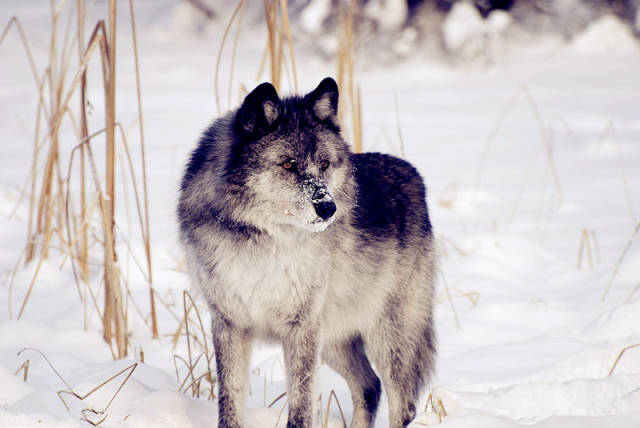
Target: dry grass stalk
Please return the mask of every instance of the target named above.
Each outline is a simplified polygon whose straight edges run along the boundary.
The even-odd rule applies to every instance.
[[[115,250],[114,227],[115,199],[115,112],[116,28],[116,0],[109,0],[108,15],[109,30],[107,34],[108,39],[106,64],[108,73],[104,75],[106,84],[105,97],[106,149],[106,192],[103,201],[105,217],[104,222],[104,240],[105,244],[104,255],[104,281],[105,285],[103,318],[104,332],[103,337],[109,344],[115,338],[119,358],[127,355],[126,342],[126,330],[124,324],[123,302],[120,284]]]
[[[625,304],[630,302],[633,297],[635,294],[640,288],[640,280],[636,285],[633,290],[625,301]]]
[[[60,374],[47,357],[39,350],[35,348],[33,348],[27,347],[20,350],[17,354],[17,356],[20,356],[23,352],[28,351],[35,352],[39,354],[45,361],[47,364],[62,383],[70,390],[72,389],[62,376]]]
[[[476,190],[480,187],[482,174],[487,156],[508,114],[522,95],[522,89],[520,89],[515,92],[501,111],[495,123],[490,131],[479,158],[478,164],[475,175],[474,184],[474,190]]]
[[[443,189],[438,200],[438,204],[444,208],[451,209],[454,205],[457,198],[458,190],[458,186],[459,188],[458,182],[454,181],[447,184]]]
[[[596,233],[594,229],[590,229],[588,232],[590,236],[591,242],[593,245],[593,247],[595,255],[595,260],[597,264],[600,264],[600,253],[598,241]]]
[[[630,189],[628,182],[627,176],[625,170],[624,164],[620,150],[619,144],[617,140],[614,140],[616,151],[617,158],[625,192],[625,196],[631,220],[634,222],[636,221],[636,216],[634,211],[633,202]]]
[[[195,364],[192,363],[192,357],[191,342],[190,338],[191,336],[189,330],[189,320],[186,316],[187,312],[186,304],[186,297],[188,293],[185,291],[183,295],[183,306],[185,315],[185,328],[187,339],[187,345],[190,370],[189,372],[192,380],[192,385],[195,380],[193,374],[193,369],[197,364],[197,360]],[[193,388],[192,390],[192,396],[193,394]]]
[[[424,408],[423,412],[425,413],[429,411],[434,413],[437,415],[439,423],[442,423],[442,419],[448,415],[441,399],[438,398],[437,400],[433,398],[433,394],[429,392]]]
[[[475,291],[465,291],[458,288],[454,288],[450,290],[451,298],[454,299],[461,297],[466,298],[470,302],[473,307],[476,307],[479,300],[481,296],[479,292]],[[446,300],[448,300],[448,296],[438,296],[436,299],[436,304],[439,304]]]
[[[9,281],[9,285],[7,302],[8,306],[8,315],[10,320],[14,319],[13,318],[12,304],[13,298],[13,290],[15,277],[17,273],[18,268],[24,256],[26,250],[23,250],[18,257],[11,272],[8,277]]]
[[[608,137],[613,127],[613,122],[610,120],[608,120],[606,127],[600,135],[594,147],[594,152],[598,152],[602,144]]]
[[[5,27],[0,38],[0,44],[1,46],[12,25],[14,25],[19,33],[20,39],[29,61],[31,71],[33,75],[36,85],[39,86],[38,83],[40,80],[38,77],[37,69],[32,55],[30,50],[29,45],[22,26],[19,20],[15,15],[9,21]]]
[[[281,399],[287,395],[286,391],[276,397],[267,407],[270,408],[274,405]],[[266,397],[266,394],[265,395]]]
[[[245,0],[240,0],[231,17],[224,31],[217,57],[214,75],[214,89],[216,105],[218,114],[222,113],[221,109],[219,93],[218,86],[218,81],[219,69],[223,50],[225,42],[231,27],[236,17],[240,11],[244,7]]]
[[[40,258],[33,277],[28,288],[22,304],[18,313],[17,319],[19,320],[21,317],[29,300],[30,296],[43,263],[45,259],[44,253]],[[51,233],[50,235],[46,236],[46,241],[42,249],[48,249],[52,237]]]
[[[611,287],[616,276],[620,266],[627,252],[631,246],[636,235],[640,229],[640,221],[636,226],[633,232],[621,254],[615,266],[611,277],[608,283],[602,298],[602,301],[604,301]]]
[[[541,150],[541,148],[531,157],[525,170],[524,178],[518,191],[515,199],[507,219],[507,223],[512,224],[516,213],[519,207],[530,177],[535,166],[538,160]]]
[[[355,1],[349,0],[346,10],[341,1],[340,6],[338,24],[338,39],[339,41],[337,55],[337,82],[341,96],[339,100],[338,117],[342,126],[348,129],[350,122],[354,148],[355,153],[362,152],[362,129],[360,93],[360,89],[355,85],[354,74],[354,22],[353,17],[355,5]]]
[[[27,359],[13,374],[17,376],[20,372],[21,371],[23,371],[23,380],[26,384],[28,377],[28,373],[30,362],[31,361]]]
[[[193,397],[199,397],[201,390],[200,386],[203,379],[209,384],[207,391],[211,400],[215,397],[214,390],[214,386],[216,382],[216,377],[212,373],[211,363],[214,355],[213,350],[208,347],[207,336],[198,308],[189,292],[185,290],[183,293],[183,309],[184,317],[180,322],[177,330],[174,334],[174,350],[184,325],[187,348],[187,359],[186,359],[174,353],[174,363],[176,370],[176,374],[179,384],[180,382],[179,390],[183,392],[190,390]],[[189,316],[193,307],[198,322],[199,332],[199,336],[194,335],[191,331],[189,326],[192,321]],[[178,360],[182,361],[187,368],[188,372],[181,382],[176,362]],[[203,374],[197,375],[194,372],[203,355],[206,362],[206,368]],[[202,350],[194,361],[195,350],[192,347],[192,339]]]
[[[86,195],[85,178],[86,174],[85,155],[84,144],[81,148],[80,183],[80,193],[81,202],[80,214],[81,224],[81,236],[79,250],[81,260],[80,265],[81,278],[83,282],[88,283],[89,279],[89,269],[86,261],[88,258],[88,247],[87,226],[88,222],[86,206]],[[79,61],[81,61],[85,44],[85,4],[84,0],[77,0],[77,33]],[[88,129],[86,107],[86,74],[83,74],[80,84],[80,117],[81,133],[80,138],[83,140],[88,137]]]
[[[286,407],[287,406],[282,406],[278,415],[278,417],[274,426],[274,428],[277,428],[283,414]],[[321,405],[321,396],[320,396],[318,401],[319,401]],[[317,408],[320,409],[320,406]]]
[[[428,411],[430,404],[432,408],[433,406],[433,397],[432,393],[429,393],[427,397],[423,411],[424,412],[426,413]]]
[[[41,113],[45,107],[44,101],[41,96],[38,104],[38,108],[36,118],[34,145],[34,150],[32,159],[31,174],[31,189],[29,201],[29,209],[27,237],[27,242],[32,241],[34,237],[33,230],[34,213],[36,196],[37,176],[37,163],[39,155],[39,147],[38,142],[40,134]],[[25,264],[33,258],[33,245],[27,244],[26,255],[25,260]],[[39,88],[39,92],[42,96],[43,90],[43,86],[45,82],[45,76],[44,74]]]
[[[96,189],[96,202],[102,209],[104,205],[103,201],[104,197],[97,176],[96,168],[91,149],[90,142],[92,138],[107,131],[102,129],[82,139],[80,143],[71,150],[67,174],[67,177],[71,177],[71,172],[75,154],[79,148],[81,154],[85,154],[85,144],[86,146],[86,153],[89,159],[92,170],[94,182]],[[75,262],[78,258],[73,255],[73,246],[77,238],[72,239],[71,232],[71,228],[69,224],[70,212],[69,214],[70,186],[67,184],[67,194],[65,200],[65,216],[69,247],[71,263],[75,281],[77,286],[80,287],[80,279],[76,269]],[[85,294],[82,298],[86,306],[86,292],[91,296],[95,308],[101,319],[104,319],[100,312],[95,295],[91,289],[89,282],[85,283]],[[87,224],[83,223],[88,221],[88,217],[85,218],[80,226],[81,232],[86,231]],[[88,260],[79,259],[81,263],[88,264]],[[84,214],[86,217],[88,212],[83,206]],[[103,217],[104,217],[104,210],[100,210]],[[86,308],[85,310],[85,327],[86,325]]]
[[[469,252],[468,252],[463,249],[451,239],[444,235],[440,234],[438,237],[438,240],[445,243],[450,245],[456,252],[459,256],[465,257],[469,256]],[[440,248],[442,248],[442,250],[446,252],[446,248],[443,244]]]
[[[38,89],[39,97],[36,119],[36,125],[33,161],[31,171],[31,190],[28,226],[27,242],[33,241],[32,236],[33,213],[35,204],[35,190],[37,175],[36,165],[38,156],[38,145],[41,114],[44,111],[45,120],[49,121],[49,116],[43,95],[45,80],[47,73],[43,73],[42,78],[39,78],[36,66],[23,28],[18,18],[14,16],[9,21],[2,33],[0,37],[0,44],[1,46],[13,24],[18,32],[20,40],[28,60],[36,85]],[[25,263],[31,260],[33,256],[33,245],[27,244]]]
[[[339,412],[343,423],[343,428],[347,428],[346,420],[342,409],[334,390],[331,390],[329,396],[324,416],[324,421],[323,428],[327,428],[329,420],[329,413],[331,405],[332,397],[338,407]]]
[[[590,235],[587,229],[583,228],[581,233],[580,244],[578,252],[577,268],[581,270],[582,264],[583,254],[586,250],[587,257],[589,269],[593,269],[592,252],[592,248]]]
[[[640,343],[636,344],[635,344],[624,347],[620,352],[617,357],[614,363],[609,371],[608,376],[612,375],[615,369],[623,354],[628,350],[633,348],[640,347]]]
[[[228,89],[228,96],[227,105],[230,110],[232,101],[231,99],[233,83],[233,78],[235,61],[237,49],[240,33],[242,26],[242,22],[244,14],[244,10],[245,0],[242,0],[241,3],[240,10],[238,18],[238,23],[236,26],[236,30],[232,49],[232,53],[230,67]]]
[[[453,303],[453,300],[451,296],[449,288],[448,283],[444,274],[444,271],[440,270],[441,275],[443,280],[443,284],[444,284],[447,297],[447,299],[449,302],[454,318],[458,331],[461,328],[457,313],[457,312]]]
[[[537,122],[541,139],[547,156],[547,160],[557,192],[560,205],[563,200],[563,194],[557,170],[553,157],[551,139],[547,130],[545,127],[537,105],[528,91],[526,87],[523,90],[526,96],[531,109]]]
[[[353,105],[352,110],[353,114],[352,119],[352,125],[354,132],[354,150],[358,153],[363,152],[363,140],[362,119],[361,98],[361,94],[360,87],[358,84],[356,87],[356,98],[352,101]]]
[[[138,108],[140,137],[141,156],[143,183],[144,213],[144,227],[142,228],[147,264],[149,287],[150,306],[153,338],[158,338],[158,326],[153,286],[152,263],[150,239],[148,192],[146,164],[146,157],[144,135],[144,126],[142,105],[141,98],[141,90],[137,41],[136,31],[135,16],[133,5],[133,0],[129,0],[129,8],[130,12],[134,53],[136,80],[136,88]]]
[[[288,0],[280,0],[280,5],[282,25],[286,34],[289,50],[290,60],[292,68],[294,87],[295,91],[299,92],[296,67],[291,32],[288,15]]]
[[[58,157],[58,134],[62,113],[60,104],[61,86],[61,82],[56,78],[57,74],[57,24],[60,11],[55,11],[54,2],[50,2],[52,20],[49,53],[49,61],[47,73],[48,81],[50,110],[49,123],[49,133],[50,143],[45,165],[42,181],[36,217],[36,231],[37,235],[45,235],[45,240],[48,242],[52,233],[51,228],[51,224],[53,209],[52,197],[54,174],[54,170]],[[30,261],[34,254],[33,241],[27,249],[27,257],[26,262]],[[44,246],[41,250],[41,257],[47,258],[48,249]]]
[[[268,32],[264,51],[257,75],[257,80],[260,80],[268,56],[270,65],[270,81],[279,92],[283,81],[282,76],[283,70],[287,73],[287,77],[296,92],[299,90],[297,78],[297,70],[296,66],[288,14],[288,0],[263,0],[265,16]],[[292,73],[290,76],[284,52],[284,38],[288,43],[289,61]]]
[[[72,396],[81,401],[83,401],[97,391],[121,375],[127,373],[126,377],[122,381],[106,405],[101,409],[86,408],[81,411],[82,419],[93,426],[97,426],[104,422],[108,416],[106,412],[126,383],[132,375],[138,365],[137,362],[119,371],[95,387],[85,394],[81,395],[73,391],[73,389],[68,387],[68,390],[62,390],[57,392],[58,396],[67,410],[70,411],[70,409],[63,397],[63,394]],[[92,419],[96,417],[100,419]]]
[[[281,38],[278,25],[278,4],[277,0],[264,0],[264,6],[265,18],[267,25],[268,55],[270,60],[271,82],[278,92],[280,90],[281,64],[280,52],[281,52],[280,46]]]
[[[268,33],[262,58],[256,79],[260,80],[267,58],[269,58],[270,68],[270,81],[279,92],[283,81],[282,77],[283,69],[289,78],[287,62],[290,63],[292,74],[290,79],[295,90],[298,91],[297,69],[295,62],[295,57],[287,8],[288,4],[287,0],[264,0],[265,19]],[[214,89],[218,114],[222,114],[222,106],[220,100],[218,78],[223,49],[232,26],[237,20],[236,30],[231,59],[228,89],[228,105],[231,106],[231,93],[233,85],[233,73],[235,61],[235,56],[241,28],[242,18],[246,1],[241,0],[234,10],[225,28],[217,56],[214,77]],[[288,45],[288,61],[285,60],[284,49],[284,38]]]

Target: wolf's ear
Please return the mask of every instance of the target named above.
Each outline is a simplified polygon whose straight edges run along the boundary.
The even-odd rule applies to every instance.
[[[276,123],[282,112],[282,103],[274,87],[271,83],[265,82],[256,87],[253,91],[246,96],[244,101],[238,112],[236,121],[237,127],[241,132],[247,135],[258,134],[267,134],[275,128]]]
[[[329,120],[337,124],[338,100],[338,87],[334,79],[327,77],[321,81],[317,88],[310,93],[306,95],[305,99],[308,107],[315,116],[322,121]]]

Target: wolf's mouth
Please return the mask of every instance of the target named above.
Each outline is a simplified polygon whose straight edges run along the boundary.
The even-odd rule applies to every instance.
[[[303,225],[303,228],[313,232],[321,232],[325,230],[332,222],[331,220],[324,220],[320,218],[317,218],[310,223]]]
[[[282,207],[282,212],[286,218],[290,219],[287,223],[296,225],[304,229],[315,232],[319,232],[325,230],[329,225],[333,223],[335,216],[336,207],[334,202],[325,202],[323,201],[318,208],[319,203],[310,204],[303,207],[299,206],[286,206]],[[325,205],[330,204],[330,206]]]

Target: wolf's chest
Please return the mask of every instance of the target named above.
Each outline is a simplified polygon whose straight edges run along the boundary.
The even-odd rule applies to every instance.
[[[289,322],[297,317],[301,311],[310,310],[311,302],[316,292],[326,284],[324,261],[318,258],[312,249],[303,246],[294,250],[286,250],[273,246],[259,249],[241,248],[232,252],[227,252],[219,257],[216,264],[216,284],[214,285],[213,296],[217,306],[236,315],[242,314],[250,326],[268,330],[276,329],[278,324]]]

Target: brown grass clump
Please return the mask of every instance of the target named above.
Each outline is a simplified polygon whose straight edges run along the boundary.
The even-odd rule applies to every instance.
[[[27,242],[23,253],[25,264],[38,257],[38,265],[23,299],[17,318],[22,317],[37,280],[42,265],[48,258],[51,249],[59,250],[72,265],[79,297],[85,308],[85,328],[89,298],[102,320],[104,337],[110,346],[115,345],[114,357],[123,357],[128,353],[126,311],[129,296],[123,294],[122,283],[127,281],[120,271],[116,249],[116,186],[115,167],[117,155],[116,128],[120,128],[120,135],[128,160],[140,223],[140,234],[145,246],[146,266],[142,271],[150,285],[150,328],[154,337],[159,336],[152,283],[151,252],[149,235],[148,196],[138,60],[133,3],[129,2],[136,70],[143,178],[142,204],[124,132],[116,120],[115,98],[116,31],[116,0],[108,0],[108,26],[102,19],[96,23],[89,39],[85,43],[85,0],[76,0],[75,5],[52,1],[48,63],[40,74],[34,62],[25,33],[17,17],[11,19],[0,37],[1,44],[12,27],[17,29],[38,89],[38,104],[35,125],[35,139],[32,166],[29,176],[30,197]],[[98,50],[104,88],[105,127],[91,134],[88,128],[86,107],[87,67]],[[91,252],[101,248],[104,262],[100,266],[104,285],[104,304],[99,308],[96,295],[90,286],[90,266]],[[70,145],[61,135],[60,128],[66,118],[77,136],[77,142],[69,152],[69,162],[66,177],[62,173],[61,157]],[[104,133],[106,160],[103,171],[99,171],[93,155],[93,138]],[[102,232],[102,239],[95,237],[91,241],[89,231],[96,208],[100,218],[98,227]],[[59,40],[60,21],[64,11],[68,11],[63,40]],[[95,192],[91,192],[86,182],[89,164]],[[78,51],[77,67],[71,64],[71,54],[74,44]],[[73,162],[75,156],[80,157],[79,177],[74,175]],[[70,100],[77,95],[80,101],[78,110],[73,109]],[[74,11],[77,18],[77,30],[72,32],[71,18]],[[46,153],[42,167],[42,153]],[[12,314],[10,300],[8,313]]]
[[[442,419],[447,416],[447,412],[441,399],[434,399],[432,393],[429,393],[425,404],[423,412],[425,413],[429,412],[437,414],[439,424],[442,423]]]
[[[183,317],[173,335],[173,347],[175,351],[181,337],[185,336],[187,348],[187,358],[174,353],[174,363],[179,390],[184,393],[190,392],[192,397],[199,398],[202,392],[208,394],[206,399],[213,400],[216,396],[213,389],[218,379],[212,367],[212,362],[215,355],[213,348],[208,345],[208,337],[198,308],[189,292],[185,290],[183,294]],[[186,367],[187,372],[182,378],[178,367],[178,360]],[[200,360],[204,361],[205,367],[201,373],[196,373]],[[194,312],[196,319],[191,318]],[[197,328],[190,327],[193,323]]]

